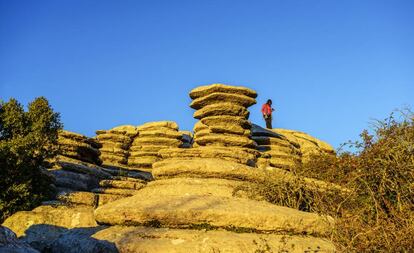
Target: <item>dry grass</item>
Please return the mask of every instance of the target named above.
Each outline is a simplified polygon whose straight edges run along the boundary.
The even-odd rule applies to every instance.
[[[251,197],[261,197],[273,203],[306,211],[328,214],[336,219],[336,228],[331,238],[341,252],[414,252],[414,119],[411,113],[407,113],[402,120],[396,120],[393,115],[384,121],[376,122],[373,136],[364,131],[361,135],[362,141],[347,144],[358,150],[354,153],[341,152],[337,157],[328,155],[313,157],[312,162],[296,168],[294,173],[299,176],[309,177],[337,184],[352,190],[346,194],[337,194],[333,191],[325,192],[309,190],[300,179],[290,182],[281,182],[269,175],[265,183],[241,186],[241,190],[248,192]]]

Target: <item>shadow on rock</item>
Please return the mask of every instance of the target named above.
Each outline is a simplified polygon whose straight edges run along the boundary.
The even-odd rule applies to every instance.
[[[90,237],[100,230],[108,228],[104,226],[83,228],[77,228],[69,229],[57,226],[44,224],[38,224],[30,227],[26,230],[25,236],[20,238],[20,240],[31,245],[30,246],[43,253],[117,253],[119,252],[113,243],[104,240],[100,240]]]

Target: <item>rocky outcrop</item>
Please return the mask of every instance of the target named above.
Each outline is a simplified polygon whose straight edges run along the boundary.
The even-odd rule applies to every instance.
[[[299,146],[302,157],[302,162],[305,163],[309,161],[313,155],[326,154],[330,154],[335,155],[335,151],[332,146],[327,143],[309,135],[305,133],[299,131],[283,129],[273,129],[274,132],[284,135],[290,142],[295,143]]]
[[[258,148],[257,148],[260,152],[260,157],[257,164],[259,168],[280,168],[289,170],[294,167],[301,163],[301,153],[299,144],[291,141],[283,135],[267,129],[261,128],[260,126],[253,124],[252,131],[252,139],[258,144]]]
[[[262,175],[255,166],[257,156],[261,153],[255,149],[256,144],[251,135],[251,125],[247,118],[246,107],[254,103],[255,92],[246,88],[221,85],[214,85],[195,89],[189,94],[194,100],[191,107],[201,110],[210,105],[219,103],[242,107],[240,114],[218,115],[217,108],[198,113],[200,121],[196,123],[194,140],[197,147],[186,149],[173,148],[160,150],[158,154],[162,159],[154,163],[152,172],[155,179],[131,197],[115,201],[99,207],[95,211],[95,217],[98,223],[114,226],[93,235],[99,239],[104,239],[115,243],[122,253],[132,249],[142,248],[150,252],[175,252],[185,252],[190,249],[195,252],[205,252],[205,249],[231,249],[231,252],[254,252],[268,246],[271,249],[290,247],[287,252],[305,252],[313,249],[328,252],[334,251],[334,246],[325,238],[331,233],[333,222],[332,218],[250,199],[234,194],[234,189],[245,182],[258,181]],[[248,249],[235,245],[242,240]],[[159,245],[149,245],[154,241]],[[260,238],[261,243],[255,243]]]
[[[128,166],[131,168],[143,170],[151,170],[152,164],[159,160],[158,150],[173,147],[179,147],[182,143],[183,134],[178,131],[178,126],[175,122],[169,121],[161,121],[159,122],[150,122],[137,127],[138,134],[133,140],[129,150]]]
[[[99,149],[101,146],[95,139],[86,137],[86,136],[76,133],[64,130],[59,131],[58,137],[59,151],[60,155],[71,158],[99,165],[103,162],[99,159],[100,153]]]
[[[58,192],[56,198],[29,212],[18,212],[6,220],[3,225],[12,229],[20,238],[17,242],[43,252],[234,252],[335,252],[335,246],[328,240],[335,222],[331,217],[271,204],[260,198],[248,198],[243,186],[265,182],[269,173],[273,173],[271,178],[287,184],[300,182],[304,189],[323,193],[330,190],[340,194],[348,190],[335,185],[309,178],[300,178],[288,170],[305,161],[315,153],[335,153],[329,145],[310,136],[296,131],[277,129],[265,129],[250,123],[248,107],[256,103],[257,93],[249,88],[219,84],[197,87],[190,92],[191,107],[195,109],[194,118],[199,120],[194,126],[194,133],[179,130],[177,123],[170,121],[149,122],[139,126],[126,125],[106,130],[98,130],[95,139],[64,131],[59,136],[63,149],[72,152],[70,147],[81,147],[82,152],[63,153],[54,160],[48,171],[55,179],[55,185]],[[0,234],[0,252],[3,239]],[[101,167],[99,158],[104,162]]]
[[[253,124],[252,131],[253,139],[258,145],[258,149],[261,153],[257,165],[261,168],[279,168],[289,170],[303,163],[307,163],[312,157],[312,155],[326,154],[330,154],[334,155],[335,153],[334,149],[328,144],[305,133],[293,130],[279,129],[265,129],[257,125]]]
[[[128,155],[129,155],[128,151],[133,139],[138,133],[135,126],[128,125],[124,125],[108,130],[100,130],[96,131],[96,138],[102,146],[100,149],[101,155],[100,157],[104,165],[123,166],[127,166]]]

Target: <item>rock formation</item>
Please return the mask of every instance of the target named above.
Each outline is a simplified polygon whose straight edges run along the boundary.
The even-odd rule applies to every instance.
[[[191,107],[196,109],[193,116],[199,120],[194,127],[194,133],[178,130],[178,125],[172,121],[151,122],[138,126],[126,125],[107,130],[97,130],[96,140],[73,133],[62,132],[60,139],[64,152],[53,161],[53,166],[48,171],[56,180],[57,198],[31,211],[18,212],[6,220],[3,225],[13,230],[20,238],[19,242],[44,252],[231,252],[335,252],[335,247],[328,239],[335,221],[330,217],[311,213],[247,198],[245,193],[236,191],[240,185],[263,182],[265,174],[263,168],[271,166],[278,179],[284,182],[294,181],[296,176],[288,171],[291,167],[308,159],[315,148],[320,152],[334,153],[329,145],[302,133],[279,129],[267,130],[251,124],[247,107],[256,103],[256,92],[248,88],[219,84],[197,87],[190,92]],[[301,178],[306,187],[323,191],[334,188],[340,192],[345,190],[315,179]],[[0,234],[0,252],[2,243]]]
[[[64,156],[95,164],[100,165],[102,162],[99,157],[101,154],[99,150],[101,146],[95,139],[89,138],[83,135],[68,131],[63,130],[58,133],[59,153]]]
[[[133,140],[129,150],[128,166],[131,168],[136,168],[142,170],[151,170],[153,163],[159,160],[158,150],[173,147],[178,147],[183,143],[181,141],[183,134],[178,131],[178,126],[175,122],[169,121],[161,121],[159,122],[150,122],[137,127],[138,134],[136,136]]]
[[[326,154],[330,154],[335,155],[335,151],[332,146],[325,142],[313,137],[308,134],[299,131],[283,129],[273,129],[274,132],[284,135],[290,142],[298,144],[301,153],[302,158],[302,162],[304,163],[308,162],[312,155]]]
[[[138,133],[135,127],[128,125],[121,126],[108,130],[100,130],[96,131],[96,138],[102,146],[100,149],[101,154],[100,158],[102,159],[104,165],[125,166],[127,165],[128,157],[128,151],[133,139]]]
[[[196,123],[194,141],[198,147],[187,149],[163,149],[158,152],[162,159],[153,164],[153,174],[156,180],[149,183],[134,196],[106,204],[95,209],[95,217],[98,223],[113,226],[96,233],[93,238],[114,242],[122,253],[132,249],[144,249],[148,252],[211,252],[227,249],[232,252],[253,252],[265,248],[269,251],[304,252],[313,250],[331,252],[335,247],[323,237],[328,236],[332,228],[332,218],[317,215],[246,198],[233,195],[235,187],[249,180],[253,181],[259,177],[254,166],[259,152],[255,150],[256,144],[251,138],[251,125],[248,121],[247,107],[255,103],[255,92],[247,88],[221,85],[211,85],[194,89],[189,95],[194,99],[190,106],[198,110],[194,115],[201,120]],[[228,109],[236,106],[237,110]]]

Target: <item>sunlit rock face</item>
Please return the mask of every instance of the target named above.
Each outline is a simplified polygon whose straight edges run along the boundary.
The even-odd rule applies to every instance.
[[[158,154],[161,159],[152,165],[152,172],[155,179],[133,196],[109,203],[95,209],[95,217],[98,223],[113,226],[94,234],[96,238],[114,242],[121,251],[125,252],[129,250],[142,248],[149,252],[204,252],[227,249],[231,252],[256,252],[265,246],[267,250],[290,252],[304,252],[311,250],[334,251],[334,245],[324,238],[330,234],[333,224],[332,218],[276,205],[265,202],[248,199],[242,196],[235,196],[234,189],[241,184],[258,180],[260,176],[256,163],[261,154],[252,131],[252,125],[248,120],[248,112],[247,107],[255,103],[256,91],[243,87],[229,86],[221,84],[215,84],[194,89],[189,93],[192,100],[191,107],[197,110],[193,116],[199,120],[194,127],[194,147],[188,149],[172,148],[159,150]],[[272,140],[268,143],[262,140],[263,145],[270,144],[288,148],[292,155],[297,152],[297,159],[300,159],[299,147],[290,150],[292,144],[285,138],[272,134],[281,141]],[[261,238],[258,244],[256,238]]]
[[[91,138],[69,132],[62,132],[60,138],[63,152],[56,158],[48,172],[56,179],[55,184],[58,193],[56,198],[31,211],[17,213],[7,219],[3,225],[9,227],[19,236],[21,241],[40,251],[57,252],[335,252],[335,247],[328,239],[335,223],[331,217],[289,208],[250,198],[236,189],[245,184],[263,182],[269,167],[281,182],[293,182],[297,177],[288,171],[298,164],[306,162],[313,153],[335,153],[329,145],[303,133],[280,129],[264,129],[250,122],[248,107],[256,103],[257,92],[245,87],[213,84],[195,88],[189,94],[192,101],[190,105],[195,111],[193,116],[198,120],[194,126],[194,132],[180,131],[177,123],[170,121],[149,122],[138,126],[125,125],[106,130],[96,130],[97,137]],[[322,191],[327,191],[337,186],[317,180],[302,178],[304,186]]]

